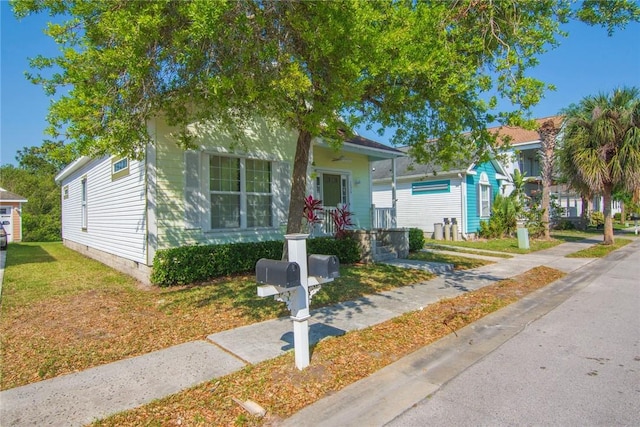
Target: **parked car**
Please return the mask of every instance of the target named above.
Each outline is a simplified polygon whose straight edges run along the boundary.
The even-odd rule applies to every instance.
[[[0,224],[0,250],[6,250],[8,242],[7,234],[2,224]]]

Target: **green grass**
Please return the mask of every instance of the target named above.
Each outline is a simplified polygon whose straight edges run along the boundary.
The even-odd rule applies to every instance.
[[[500,258],[512,258],[512,255],[505,253],[498,253],[494,252],[490,253],[478,250],[475,250],[464,247],[450,247],[445,244],[438,244],[428,243],[427,248],[438,250],[443,250],[464,253],[469,254],[473,254],[486,256],[490,256]]]
[[[618,238],[614,238],[614,245],[605,245],[601,243],[592,246],[586,249],[568,255],[565,257],[574,258],[598,258],[603,257],[607,255],[611,252],[624,246],[632,242],[632,240],[628,239]]]
[[[565,242],[566,241],[571,241],[571,238],[546,241],[544,240],[530,239],[530,249],[519,249],[517,238],[505,238],[503,239],[480,240],[470,241],[448,241],[444,242],[430,239],[426,241],[425,245],[427,246],[432,244],[439,245],[443,244],[465,248],[494,251],[501,252],[519,254],[524,254],[550,248]],[[574,240],[580,240],[578,237]]]
[[[453,264],[455,270],[475,268],[490,264],[494,262],[485,260],[469,258],[462,256],[457,256],[446,254],[427,252],[414,252],[409,254],[408,259],[432,262],[437,262]]]
[[[90,260],[76,252],[64,247],[60,241],[50,243],[12,243],[7,253],[5,274],[4,276],[2,305],[4,310],[14,307],[29,305],[53,298],[64,297],[99,288],[103,290],[112,289],[134,291],[136,284],[135,280],[95,261]]]

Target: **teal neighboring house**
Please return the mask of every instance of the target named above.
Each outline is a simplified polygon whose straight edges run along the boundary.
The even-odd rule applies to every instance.
[[[481,221],[489,220],[493,200],[496,194],[505,194],[511,188],[511,177],[496,159],[480,164],[460,164],[449,170],[443,170],[438,164],[418,164],[408,157],[373,162],[373,203],[376,211],[389,210],[396,219],[394,226],[402,228],[421,228],[427,235],[434,234],[438,225],[449,221],[458,224],[458,238],[465,238],[477,235]]]

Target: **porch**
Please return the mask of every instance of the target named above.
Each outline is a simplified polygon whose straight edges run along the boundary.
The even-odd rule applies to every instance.
[[[371,223],[368,227],[363,227],[356,218],[349,230],[360,244],[364,262],[377,262],[393,260],[406,257],[409,252],[409,243],[408,230],[396,228],[396,208],[379,208],[372,204],[370,213]],[[319,215],[321,222],[315,225],[312,234],[316,236],[335,236],[336,229],[333,216],[337,208],[324,207]]]

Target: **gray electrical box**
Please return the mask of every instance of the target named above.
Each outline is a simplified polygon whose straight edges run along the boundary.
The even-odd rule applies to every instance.
[[[256,265],[256,279],[258,283],[272,285],[287,288],[299,286],[301,285],[300,276],[300,268],[298,264],[294,262],[283,261],[267,259],[260,259]]]
[[[320,255],[314,254],[308,256],[308,275],[311,276],[334,279],[340,276],[339,269],[339,261],[336,255]]]

